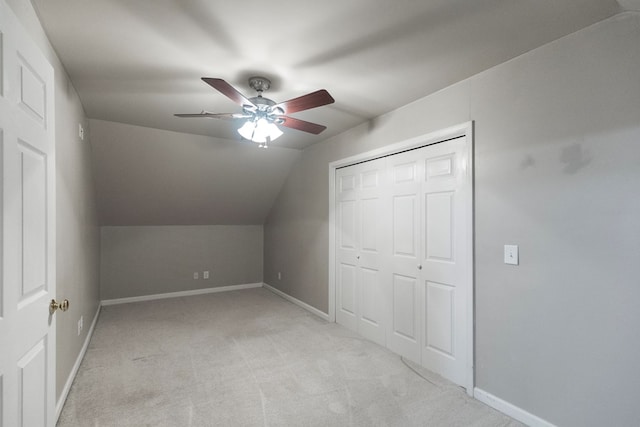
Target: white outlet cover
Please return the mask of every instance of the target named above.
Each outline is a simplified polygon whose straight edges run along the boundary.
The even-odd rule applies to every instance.
[[[204,271],[203,274],[203,279],[209,279],[209,271]]]
[[[518,265],[519,263],[518,245],[504,245],[504,263],[507,264],[514,265]]]

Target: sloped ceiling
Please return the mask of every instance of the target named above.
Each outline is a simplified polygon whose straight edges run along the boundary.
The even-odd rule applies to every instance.
[[[231,143],[218,139],[98,120],[93,119],[89,123],[91,135],[93,164],[95,168],[99,211],[103,225],[159,225],[262,224],[293,164],[300,154],[299,150],[274,147],[259,150],[250,143]]]
[[[621,11],[616,0],[547,0],[525,1],[489,0],[328,0],[229,1],[223,0],[32,0],[44,27],[78,91],[91,125],[97,160],[96,175],[102,220],[106,224],[262,223],[295,156],[281,147],[302,149],[514,57]],[[266,154],[240,144],[236,123],[212,119],[183,119],[172,117],[176,112],[239,112],[239,107],[201,81],[202,76],[221,77],[249,96],[254,95],[247,85],[247,77],[258,74],[271,78],[274,84],[266,96],[280,102],[324,87],[335,97],[336,104],[294,114],[298,118],[326,125],[328,129],[318,136],[287,129]],[[189,142],[194,134],[209,138],[183,144],[134,143],[137,127],[182,133]],[[122,162],[140,162],[146,172],[170,166],[172,158],[186,167],[172,180],[131,172],[126,180],[121,173]],[[260,181],[228,174],[231,164]],[[106,121],[135,126],[131,127],[106,126]],[[148,201],[131,205],[128,198]],[[121,131],[119,142],[108,140]]]

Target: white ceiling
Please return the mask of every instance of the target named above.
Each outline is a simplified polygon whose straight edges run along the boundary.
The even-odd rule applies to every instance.
[[[251,0],[236,1],[218,0],[32,0],[50,40],[65,66],[90,118],[234,140],[239,139],[233,122],[211,119],[183,119],[172,117],[177,112],[239,112],[239,107],[200,80],[202,76],[223,78],[248,96],[254,96],[246,81],[250,75],[263,75],[273,79],[273,88],[265,95],[277,101],[283,101],[322,88],[327,89],[336,100],[335,104],[294,114],[298,118],[326,125],[328,129],[318,136],[287,129],[285,135],[272,144],[299,149],[320,141],[618,12],[620,7],[615,0],[280,0],[270,2]]]
[[[263,224],[289,172],[305,148],[535,48],[621,11],[616,0],[277,0],[270,2],[249,0],[32,0],[46,31],[79,94],[90,123],[93,163],[100,221],[104,225],[227,224]],[[289,129],[265,151],[239,142],[236,123],[213,119],[179,119],[173,113],[239,112],[241,108],[200,80],[202,76],[223,78],[249,97],[254,95],[246,83],[251,75],[264,75],[274,82],[266,96],[280,102],[323,88],[335,97],[335,104],[293,114],[297,118],[325,125],[329,128],[318,136]],[[619,0],[628,9],[640,0]]]

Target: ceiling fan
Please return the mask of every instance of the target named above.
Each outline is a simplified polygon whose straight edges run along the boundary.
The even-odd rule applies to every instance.
[[[283,134],[278,125],[317,135],[326,129],[325,126],[287,116],[290,114],[326,105],[335,102],[333,98],[326,90],[322,89],[284,102],[278,103],[268,98],[263,97],[262,93],[270,88],[272,82],[264,77],[257,76],[249,78],[249,86],[258,92],[257,96],[248,99],[223,79],[206,77],[202,77],[202,80],[242,107],[242,113],[213,113],[205,111],[194,114],[174,114],[178,117],[201,117],[225,119],[245,119],[245,124],[237,130],[243,138],[261,144],[264,148],[271,141]]]

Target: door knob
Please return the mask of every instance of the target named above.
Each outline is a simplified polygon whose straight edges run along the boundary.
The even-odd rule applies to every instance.
[[[360,255],[356,255],[358,256],[355,258],[360,259]]]
[[[69,301],[65,298],[62,302],[58,302],[54,299],[52,299],[49,306],[50,314],[52,314],[57,310],[59,309],[64,312],[68,310],[69,306]]]
[[[419,265],[417,266],[418,270],[422,270],[422,265]]]

